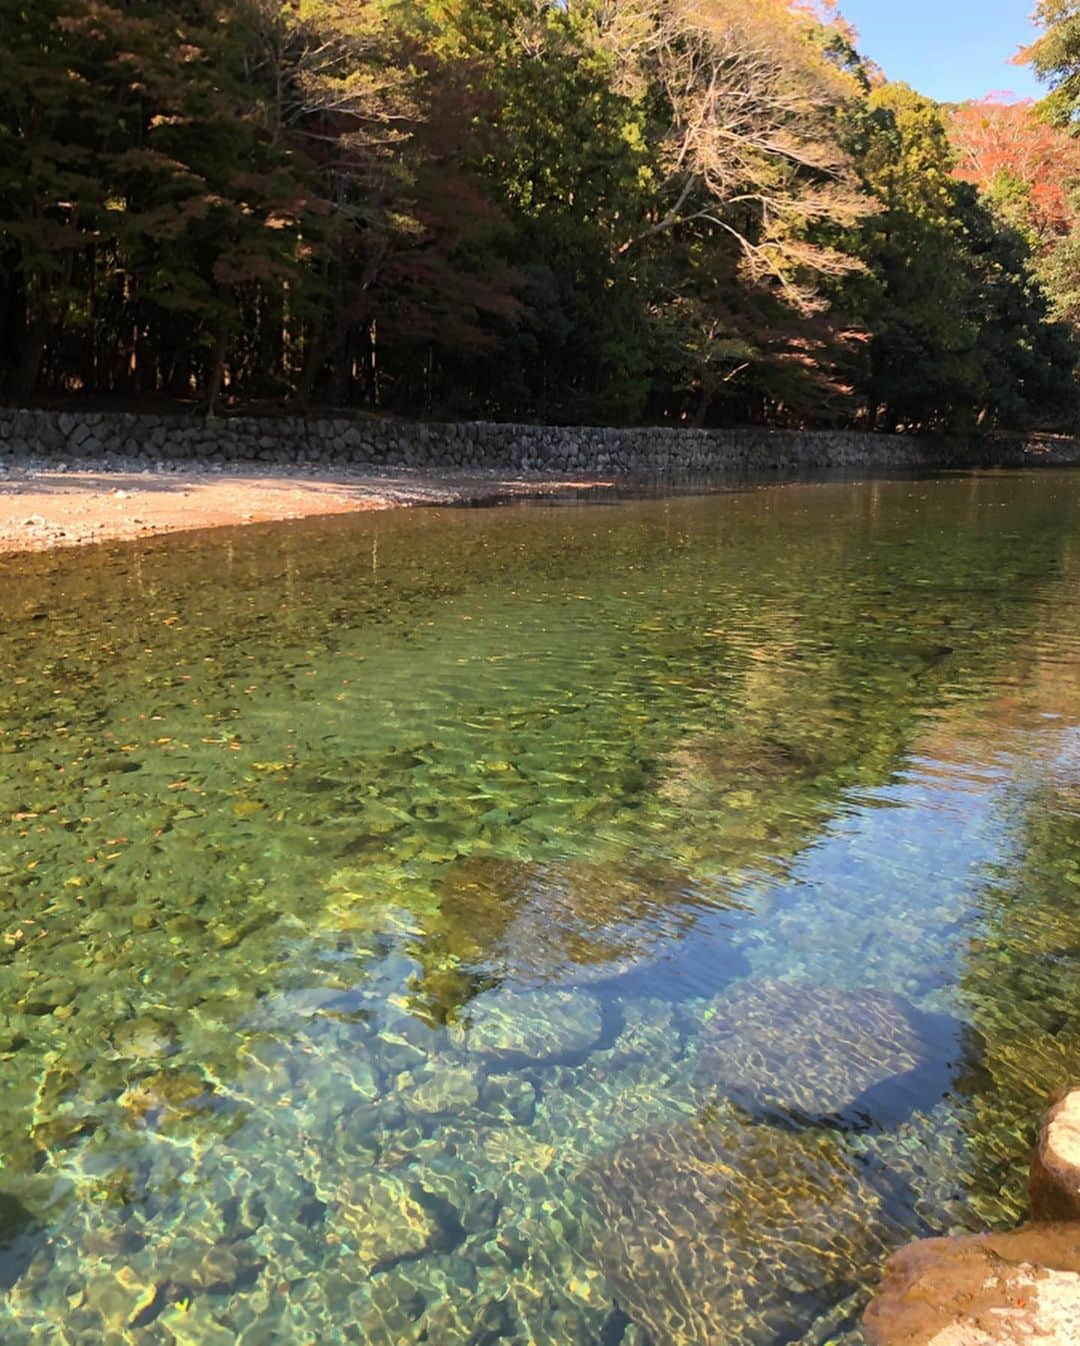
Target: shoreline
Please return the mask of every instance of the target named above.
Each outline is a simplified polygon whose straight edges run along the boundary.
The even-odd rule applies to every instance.
[[[1080,466],[1080,455],[1028,452],[1021,460],[992,463],[932,461],[892,463],[771,463],[756,469],[719,463],[712,472],[680,471],[646,475],[588,464],[573,472],[538,466],[463,466],[219,461],[199,464],[167,459],[96,457],[70,464],[37,454],[0,457],[0,557],[135,540],[179,532],[400,508],[486,506],[528,500],[598,498],[663,482],[669,489],[710,490],[815,483],[866,476],[920,475],[985,467],[1010,468]]]
[[[68,410],[0,408],[0,554],[38,552],[96,542],[132,540],[182,530],[278,521],[404,506],[484,504],[522,499],[600,494],[622,485],[798,481],[836,474],[914,474],[980,467],[1040,467],[1080,465],[1080,439],[1041,434],[984,436],[961,439],[844,429],[779,429],[757,426],[705,429],[666,426],[617,427],[471,422],[439,423],[372,418],[256,416],[213,418],[144,412],[93,412],[74,405]]]
[[[82,463],[76,468],[59,468],[30,460],[0,467],[0,555],[32,553],[110,542],[136,540],[169,533],[404,507],[491,504],[507,500],[601,493],[618,485],[615,477],[590,474],[528,474],[479,469],[463,471],[398,468],[317,468],[272,464],[195,467],[167,464]]]

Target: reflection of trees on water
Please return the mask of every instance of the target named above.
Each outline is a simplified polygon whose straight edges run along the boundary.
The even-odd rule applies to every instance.
[[[1016,822],[1014,861],[983,888],[980,913],[969,942],[960,989],[965,1012],[981,1039],[983,1060],[979,1085],[968,1101],[967,1119],[973,1158],[971,1186],[983,1219],[999,1223],[1017,1218],[1025,1209],[1027,1164],[1035,1127],[1051,1093],[1078,1077],[1080,1061],[1080,779],[1074,768],[1070,775],[1045,779],[1025,792],[1024,813]]]
[[[1035,499],[1026,502],[1039,521],[1019,542],[1025,510],[1007,527],[983,516],[978,484],[963,483],[961,506],[970,530],[957,532],[952,516],[902,516],[887,494],[859,502],[845,532],[797,534],[778,569],[773,534],[752,532],[730,556],[707,549],[707,565],[681,541],[655,567],[658,593],[684,596],[618,632],[614,650],[593,627],[580,681],[585,688],[618,686],[618,696],[592,699],[589,721],[606,752],[603,775],[590,784],[586,767],[575,778],[598,826],[575,827],[569,810],[555,839],[566,851],[586,854],[589,862],[522,859],[497,854],[520,840],[509,827],[483,838],[497,855],[464,856],[434,868],[424,899],[433,914],[414,950],[426,970],[417,997],[436,1018],[453,1017],[472,994],[499,979],[584,981],[590,961],[598,978],[650,958],[677,939],[689,942],[705,914],[728,909],[736,939],[739,906],[756,880],[782,878],[853,793],[890,783],[902,772],[932,716],[972,714],[1024,665],[1040,614],[1042,588],[1061,572],[1071,524]],[[548,746],[554,761],[582,748],[571,735],[554,743],[547,724]],[[513,750],[502,747],[509,772],[516,768]]]
[[[414,1002],[418,1012],[436,1022],[454,1022],[472,996],[507,979],[522,985],[584,985],[617,981],[625,989],[634,970],[646,967],[666,949],[693,934],[698,914],[731,905],[718,893],[712,901],[683,874],[642,858],[625,857],[621,863],[594,860],[542,865],[475,856],[449,864],[440,875],[432,913],[412,950],[425,971],[416,981]],[[740,964],[732,951],[725,967],[714,969],[718,982]],[[667,989],[660,977],[656,990]]]
[[[1074,602],[1078,560],[1071,548],[1064,553],[1061,578],[1042,595],[1038,620],[1006,692],[980,706],[977,715],[960,712],[951,742],[938,737],[933,751],[961,762],[994,754],[1008,773],[997,807],[1004,838],[1003,854],[982,885],[969,927],[959,992],[960,1005],[979,1042],[978,1068],[966,1079],[963,1118],[972,1160],[965,1178],[979,1223],[1009,1224],[1025,1212],[1027,1168],[1033,1134],[1049,1095],[1080,1073],[1080,615]]]

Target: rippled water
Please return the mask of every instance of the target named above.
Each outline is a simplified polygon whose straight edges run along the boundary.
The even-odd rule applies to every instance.
[[[858,1314],[887,1250],[917,1234],[1013,1222],[1022,1211],[1027,1146],[1046,1093],[1080,1071],[1080,475],[1043,473],[788,488],[608,505],[393,514],[216,533],[0,562],[0,1337],[6,1346],[262,1346],[535,1343],[539,1346],[858,1343]]]

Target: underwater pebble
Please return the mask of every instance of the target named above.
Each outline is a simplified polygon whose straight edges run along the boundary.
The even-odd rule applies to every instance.
[[[117,1026],[113,1033],[113,1045],[119,1056],[137,1059],[153,1059],[170,1055],[177,1049],[178,1043],[175,1027],[164,1021],[147,1016],[140,1016]]]

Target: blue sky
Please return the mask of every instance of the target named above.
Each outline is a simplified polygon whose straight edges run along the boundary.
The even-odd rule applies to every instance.
[[[924,94],[942,101],[958,101],[996,91],[1010,91],[1019,97],[1038,96],[1043,92],[1029,68],[1011,66],[1008,58],[1035,34],[1028,18],[1036,0],[840,0],[840,10],[860,33],[859,50],[882,66],[891,80],[903,80]]]

